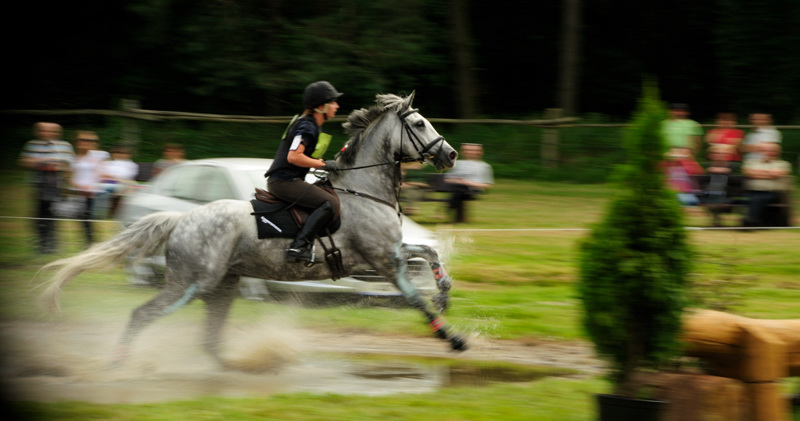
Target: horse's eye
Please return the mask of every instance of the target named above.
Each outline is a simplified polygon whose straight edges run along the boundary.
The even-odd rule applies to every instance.
[[[414,124],[418,128],[424,128],[425,126],[425,125],[424,121],[421,120]]]

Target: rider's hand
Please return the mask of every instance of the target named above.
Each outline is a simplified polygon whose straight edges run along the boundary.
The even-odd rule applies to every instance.
[[[325,160],[323,166],[319,168],[321,169],[330,172],[335,172],[339,170],[339,168],[338,163],[334,160]]]

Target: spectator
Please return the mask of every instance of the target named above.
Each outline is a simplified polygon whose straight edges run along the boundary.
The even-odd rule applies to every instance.
[[[748,211],[743,224],[750,227],[763,225],[765,221],[765,210],[767,205],[780,202],[782,197],[782,191],[786,189],[784,178],[791,173],[791,164],[786,161],[780,160],[781,146],[776,142],[760,142],[755,152],[761,157],[744,161],[743,174],[747,177]]]
[[[185,161],[185,152],[183,146],[178,144],[170,143],[164,146],[162,158],[156,161],[153,166],[152,176],[156,176],[168,168],[174,165]]]
[[[707,171],[712,173],[719,174],[733,175],[739,172],[741,168],[741,164],[734,159],[735,155],[738,153],[736,147],[730,144],[714,144],[708,148],[708,153],[709,159],[707,167]]]
[[[129,147],[125,146],[117,146],[112,149],[111,156],[112,160],[106,162],[103,167],[103,177],[102,184],[105,192],[110,193],[110,215],[114,217],[120,201],[134,180],[138,173],[138,165],[131,160],[131,151]]]
[[[685,149],[694,156],[699,152],[703,130],[699,123],[688,118],[689,114],[689,107],[685,104],[679,104],[675,103],[670,105],[669,110],[669,118],[662,123],[662,133],[667,143],[668,149],[677,148],[681,148]]]
[[[667,183],[676,193],[678,199],[682,206],[696,206],[701,202],[697,196],[700,191],[696,183],[691,177],[693,175],[700,175],[704,174],[704,170],[691,155],[687,148],[679,147],[672,147],[666,155],[666,159],[662,164],[667,177]]]
[[[709,149],[709,162],[706,168],[709,180],[705,190],[705,195],[704,200],[706,207],[712,214],[714,226],[722,226],[722,222],[721,213],[729,209],[730,199],[727,194],[730,177],[736,175],[740,172],[741,164],[731,157],[739,153],[733,144],[720,144],[713,144]]]
[[[772,143],[780,143],[782,138],[781,134],[778,130],[771,126],[772,122],[772,114],[759,112],[750,114],[750,121],[753,126],[753,130],[746,135],[744,142],[743,149],[745,153],[744,160],[761,158],[758,145],[765,142]]]
[[[19,161],[20,166],[31,171],[31,180],[33,187],[35,206],[35,229],[37,236],[37,252],[44,254],[55,253],[57,248],[56,227],[52,206],[60,199],[67,175],[70,171],[74,156],[74,151],[72,145],[62,140],[62,127],[56,123],[40,122],[34,125],[34,139],[26,143],[20,156]]]
[[[715,145],[729,145],[733,147],[733,153],[728,152],[728,159],[735,161],[741,161],[741,156],[739,152],[740,145],[744,137],[744,132],[736,127],[736,115],[732,113],[718,113],[716,120],[716,127],[710,130],[705,137],[708,144],[710,153]],[[718,154],[717,158],[722,156]]]
[[[466,221],[464,202],[468,200],[473,200],[487,189],[494,183],[492,167],[482,160],[483,148],[480,144],[466,143],[461,145],[460,157],[454,168],[445,174],[445,181],[451,184],[453,189],[449,203],[449,209],[455,213],[454,222],[461,223]]]
[[[91,220],[96,203],[94,198],[101,192],[99,188],[102,176],[103,163],[109,158],[109,153],[97,149],[99,138],[93,131],[77,131],[75,139],[75,158],[72,168],[72,176],[70,182],[71,187],[76,194],[83,199],[82,214],[78,217],[83,220],[84,231],[87,245],[91,245],[94,241],[93,226]]]

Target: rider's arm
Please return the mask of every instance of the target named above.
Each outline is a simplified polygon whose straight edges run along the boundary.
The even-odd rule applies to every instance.
[[[305,149],[305,145],[301,144],[297,148],[293,150],[289,150],[287,157],[288,162],[292,164],[300,167],[309,168],[322,168],[325,164],[323,160],[312,158],[304,154]]]

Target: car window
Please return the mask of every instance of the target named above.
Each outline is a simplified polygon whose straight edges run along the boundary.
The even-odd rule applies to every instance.
[[[196,200],[200,202],[209,202],[222,199],[237,199],[225,173],[222,169],[214,167],[199,167],[203,170],[198,174],[197,181]]]
[[[182,167],[174,167],[162,175],[158,182],[158,194],[201,203],[205,203],[221,199],[237,199],[234,191],[223,169],[210,166],[186,166]]]
[[[194,177],[196,177],[198,171],[198,167],[192,166],[184,166],[180,167],[175,167],[171,168],[159,175],[156,185],[155,193],[162,195],[189,200],[192,200],[193,192],[195,184]]]
[[[202,172],[200,167],[192,166],[190,167],[182,168],[178,175],[172,183],[170,195],[177,198],[188,200],[196,201],[197,197],[198,183],[199,177]]]

